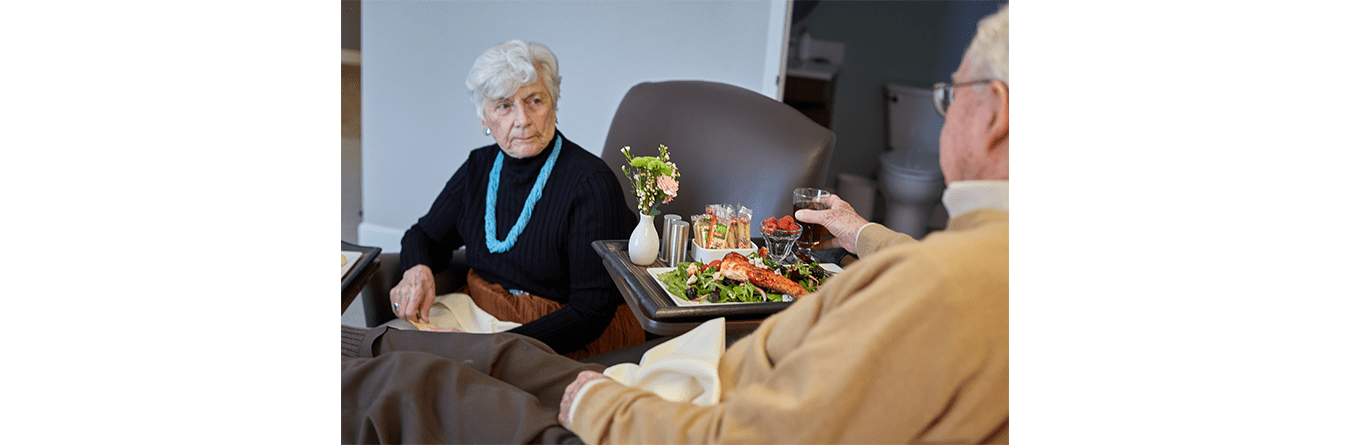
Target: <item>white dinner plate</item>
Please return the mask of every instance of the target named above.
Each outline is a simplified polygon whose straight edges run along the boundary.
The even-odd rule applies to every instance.
[[[719,304],[760,304],[757,302],[728,302],[712,303],[704,301],[698,302],[693,302],[689,301],[684,298],[673,293],[667,288],[665,283],[660,280],[659,275],[675,269],[668,267],[652,267],[647,269],[648,274],[667,292],[673,302],[678,306],[683,307]],[[832,263],[819,263],[825,271],[835,274],[842,272],[842,268]]]

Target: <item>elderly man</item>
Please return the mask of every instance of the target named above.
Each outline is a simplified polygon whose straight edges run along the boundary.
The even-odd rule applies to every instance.
[[[1007,8],[984,19],[951,84],[938,86],[937,109],[949,115],[941,136],[942,168],[951,185],[945,198],[953,217],[946,231],[930,234],[922,243],[852,218],[841,200],[831,210],[798,216],[825,224],[862,258],[817,291],[768,319],[754,332],[729,347],[717,365],[722,397],[711,405],[669,401],[643,389],[626,386],[600,374],[600,366],[583,364],[552,354],[535,340],[510,334],[484,335],[371,330],[343,326],[343,441],[466,442],[507,443],[581,441],[588,443],[915,443],[920,442],[1005,443],[1009,440],[1008,263],[1008,216],[1006,198],[1008,147]]]
[[[921,242],[861,219],[844,201],[835,198],[829,211],[797,211],[798,220],[823,223],[846,249],[863,258],[820,290],[767,320],[762,327],[729,348],[718,367],[724,396],[719,404],[705,407],[669,402],[583,371],[564,397],[561,421],[587,442],[645,443],[742,441],[771,443],[950,442],[1006,442],[1008,438],[1008,226],[1007,195],[1008,161],[1008,13],[1006,9],[984,19],[951,84],[935,85],[935,106],[947,117],[940,138],[940,164],[950,187],[943,199],[953,217],[947,231],[933,234]],[[575,397],[576,410],[569,410],[569,397]]]

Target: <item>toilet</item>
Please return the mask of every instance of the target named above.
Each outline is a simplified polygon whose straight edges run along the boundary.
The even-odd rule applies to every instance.
[[[945,209],[941,208],[940,199],[946,185],[938,161],[938,142],[943,120],[934,110],[931,89],[898,84],[887,84],[885,90],[888,127],[888,150],[881,156],[877,180],[885,201],[885,216],[882,223],[893,230],[905,233],[917,239],[926,235],[931,227],[945,228]]]

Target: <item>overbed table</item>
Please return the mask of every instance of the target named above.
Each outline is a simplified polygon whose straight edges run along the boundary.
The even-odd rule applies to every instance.
[[[675,336],[691,330],[707,320],[725,316],[728,339],[741,337],[752,331],[767,317],[790,306],[791,302],[778,302],[735,304],[714,304],[682,307],[675,304],[668,293],[646,270],[650,267],[670,267],[659,260],[648,266],[638,266],[632,263],[627,251],[628,240],[596,240],[591,245],[601,256],[608,272],[625,299],[628,306],[644,330],[650,333],[663,336]],[[763,241],[756,240],[761,246]]]

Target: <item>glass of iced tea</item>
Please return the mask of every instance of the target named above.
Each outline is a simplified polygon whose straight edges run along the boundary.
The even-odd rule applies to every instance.
[[[804,209],[815,210],[822,210],[830,208],[824,202],[832,193],[821,189],[811,188],[798,188],[793,191],[793,212]],[[802,228],[800,236],[796,242],[798,249],[798,257],[800,258],[804,255],[809,256],[809,252],[817,245],[828,232],[826,228],[818,224],[813,224],[797,221]]]

